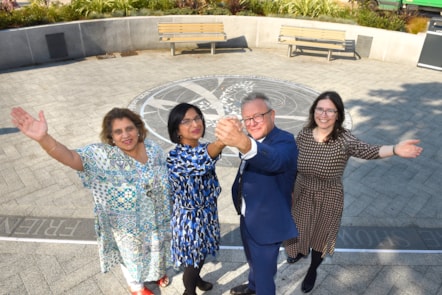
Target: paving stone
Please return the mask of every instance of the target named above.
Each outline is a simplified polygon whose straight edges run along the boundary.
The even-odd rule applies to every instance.
[[[346,197],[342,226],[394,227],[414,227],[426,231],[428,244],[432,242],[435,248],[442,244],[439,232],[442,227],[442,210],[440,198],[440,181],[442,174],[442,148],[438,140],[442,135],[441,124],[442,85],[440,72],[410,66],[363,59],[357,61],[338,59],[329,63],[314,57],[304,56],[288,59],[282,50],[255,49],[249,52],[232,52],[216,54],[188,54],[172,57],[164,50],[144,51],[135,56],[106,60],[88,59],[19,69],[0,73],[0,216],[25,216],[45,218],[93,218],[92,199],[88,191],[83,189],[76,173],[50,159],[38,146],[11,129],[9,113],[13,106],[21,105],[35,114],[43,108],[49,124],[49,130],[56,138],[72,149],[98,140],[102,117],[113,106],[128,107],[139,94],[177,81],[188,80],[196,77],[224,75],[257,76],[289,82],[315,91],[336,90],[341,94],[352,122],[352,131],[363,140],[391,144],[410,137],[419,137],[425,150],[420,158],[412,160],[396,158],[369,162],[351,159],[344,176]],[[129,294],[120,270],[116,268],[107,274],[100,274],[96,245],[78,245],[0,241],[0,294],[38,294],[39,290],[46,290],[50,294],[110,294]],[[327,257],[319,269],[317,285],[311,294],[442,294],[442,253],[416,253],[386,252],[368,253],[338,252],[332,257]],[[215,282],[215,289],[207,294],[228,294],[231,287],[247,281],[248,268],[242,250],[224,249],[216,259],[209,260],[202,274]],[[230,186],[236,173],[235,162],[226,158],[226,162],[217,169],[223,189],[219,204],[220,218],[226,231],[223,236],[237,243],[238,218],[231,205]],[[277,294],[301,295],[300,285],[308,267],[309,258],[294,265],[286,264],[283,250],[279,258],[278,274],[276,278]],[[163,290],[154,289],[155,294],[170,295],[183,294],[182,273],[171,270],[172,284]],[[31,262],[32,272],[25,269]],[[290,98],[296,99],[297,93],[293,92]],[[45,280],[39,286],[38,278]],[[287,127],[300,128],[301,124]],[[306,113],[307,106],[300,107]]]

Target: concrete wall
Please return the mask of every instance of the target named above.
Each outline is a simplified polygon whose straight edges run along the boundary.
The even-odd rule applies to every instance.
[[[386,61],[416,65],[425,39],[425,34],[416,35],[359,26],[303,20],[265,17],[229,16],[147,16],[145,17],[131,17],[81,21],[0,31],[0,70],[40,64],[57,61],[81,58],[108,53],[152,49],[169,48],[169,44],[162,44],[158,42],[157,26],[158,22],[223,22],[228,42],[222,46],[258,48],[278,48],[286,51],[288,47],[276,43],[281,24],[287,25],[345,30],[347,39],[355,41],[357,50],[361,52],[361,57]],[[177,44],[177,48],[188,46],[190,44]]]

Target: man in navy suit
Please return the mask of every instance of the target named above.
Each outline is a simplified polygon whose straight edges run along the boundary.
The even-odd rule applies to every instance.
[[[298,232],[290,212],[292,192],[296,175],[298,149],[293,135],[276,127],[275,122],[275,112],[272,108],[270,100],[267,96],[261,93],[251,93],[241,101],[241,108],[242,122],[246,129],[248,134],[242,132],[239,121],[234,119],[223,119],[218,122],[215,132],[216,136],[226,145],[236,147],[240,152],[241,163],[232,188],[232,195],[236,210],[240,216],[240,228],[243,245],[249,268],[248,284],[240,285],[231,289],[230,293],[237,295],[243,294],[274,295],[276,291],[274,279],[277,272],[277,260],[280,247],[283,241],[297,236]]]

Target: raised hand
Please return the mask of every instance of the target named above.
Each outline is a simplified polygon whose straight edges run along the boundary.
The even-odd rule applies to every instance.
[[[240,128],[239,128],[237,123],[236,120],[229,118],[223,118],[219,120],[215,129],[215,134],[218,140],[229,146],[237,146],[235,145],[239,143],[239,138],[244,135]]]
[[[39,111],[39,120],[36,119],[23,109],[20,106],[11,110],[12,123],[25,135],[34,140],[39,141],[47,134],[48,128],[46,120],[43,111]]]
[[[242,130],[242,126],[239,120],[237,119],[224,118],[219,120],[215,129],[215,134],[218,140],[219,140],[225,145],[238,148],[240,152],[245,153],[249,151],[251,147],[251,140]]]

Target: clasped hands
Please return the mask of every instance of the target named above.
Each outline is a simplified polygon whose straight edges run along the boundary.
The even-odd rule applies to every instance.
[[[232,147],[236,147],[241,153],[245,153],[250,150],[251,146],[250,138],[243,132],[243,128],[242,124],[238,118],[231,116],[233,117],[225,117],[220,119],[217,124],[215,130],[215,135],[217,140],[221,141],[224,145]]]

